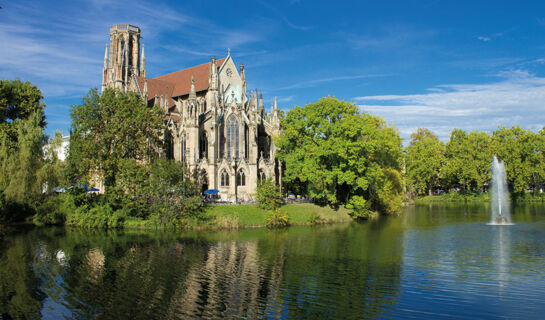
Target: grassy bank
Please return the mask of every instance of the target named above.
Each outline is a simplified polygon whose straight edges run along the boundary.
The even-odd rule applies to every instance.
[[[187,227],[191,229],[233,229],[244,228],[265,227],[267,216],[270,212],[262,209],[255,205],[208,205],[201,216],[187,221]],[[300,225],[343,222],[348,222],[352,221],[347,211],[343,206],[336,210],[326,206],[322,207],[314,204],[306,203],[301,204],[288,204],[281,207],[281,212],[289,217],[289,225]],[[153,221],[147,220],[142,220],[130,219],[125,222],[124,228],[157,228],[157,226]]]
[[[453,192],[446,194],[441,195],[427,196],[418,197],[413,201],[418,204],[424,204],[442,202],[490,202],[490,194],[486,193],[480,194],[474,194],[466,195]],[[511,201],[518,202],[545,202],[545,193],[543,194],[526,193],[522,195],[510,195]]]

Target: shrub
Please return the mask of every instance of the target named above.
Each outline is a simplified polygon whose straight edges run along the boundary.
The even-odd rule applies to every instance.
[[[267,180],[259,184],[256,189],[256,197],[260,207],[266,210],[273,210],[281,206],[281,194],[278,187],[271,179],[267,179]]]
[[[280,209],[276,209],[269,212],[266,218],[266,226],[269,228],[280,228],[289,226],[289,219],[288,215],[282,213]]]

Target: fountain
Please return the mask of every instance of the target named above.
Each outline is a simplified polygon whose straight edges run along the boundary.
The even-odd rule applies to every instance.
[[[492,166],[492,182],[491,205],[491,220],[490,224],[495,225],[512,225],[511,221],[509,204],[509,200],[504,162],[498,160],[496,156],[494,156]]]

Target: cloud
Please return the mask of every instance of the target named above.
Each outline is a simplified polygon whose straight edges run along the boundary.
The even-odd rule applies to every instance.
[[[282,11],[264,1],[257,1],[258,3],[266,8],[272,12],[276,15],[289,27],[296,30],[305,31],[312,29],[312,27],[310,26],[299,25],[291,22],[282,12]],[[290,5],[299,4],[300,2],[301,1],[295,0],[296,1],[291,0]]]
[[[372,78],[389,76],[391,74],[362,74],[360,75],[349,75],[341,76],[327,77],[318,79],[308,80],[303,81],[284,87],[278,88],[278,90],[287,90],[294,89],[307,88],[314,87],[320,84],[325,83],[340,81],[347,80],[352,80],[368,78]]]
[[[491,40],[491,38],[489,37],[482,36],[478,36],[477,39],[483,41],[483,42],[487,42]]]
[[[508,126],[519,125],[528,129],[537,130],[545,126],[545,115],[543,111],[545,104],[545,78],[536,76],[523,70],[511,70],[498,74],[499,81],[486,84],[457,84],[439,85],[429,89],[429,93],[422,94],[365,96],[353,98],[364,111],[381,116],[389,123],[394,123],[406,140],[412,131],[419,127],[425,127],[435,132],[444,141],[448,140],[450,131],[454,128],[458,128],[466,130],[490,131],[494,130],[499,126]]]
[[[350,45],[358,49],[377,50],[389,50],[402,47],[410,47],[416,44],[421,44],[434,37],[438,33],[433,30],[416,28],[407,24],[391,23],[387,24],[383,23],[375,26],[370,27],[368,33],[358,34],[347,34],[344,32],[337,34],[343,38],[341,39],[346,39]]]

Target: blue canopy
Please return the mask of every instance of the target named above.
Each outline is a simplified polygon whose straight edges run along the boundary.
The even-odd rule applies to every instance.
[[[205,190],[204,193],[206,195],[215,195],[219,193],[219,190],[217,189],[207,189],[209,190]]]

